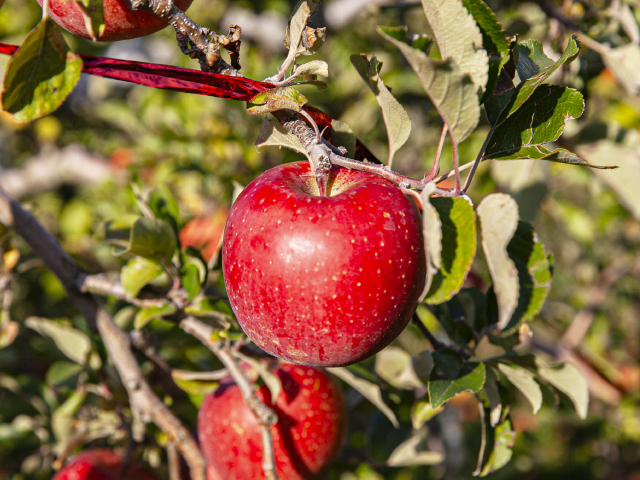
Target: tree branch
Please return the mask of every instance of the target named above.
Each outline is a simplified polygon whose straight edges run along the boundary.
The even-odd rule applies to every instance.
[[[132,413],[147,421],[153,421],[179,449],[189,465],[193,480],[205,480],[205,461],[193,437],[180,421],[152,391],[132,353],[129,337],[115,323],[107,311],[95,297],[82,293],[76,286],[79,276],[83,274],[79,267],[60,246],[50,233],[43,228],[34,217],[0,189],[0,222],[12,229],[25,240],[34,252],[56,276],[65,288],[71,300],[94,328],[98,330],[111,360],[114,364],[129,395]]]

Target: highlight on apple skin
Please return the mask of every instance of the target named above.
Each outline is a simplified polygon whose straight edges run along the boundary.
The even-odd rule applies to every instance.
[[[331,174],[329,197],[321,197],[308,162],[297,162],[278,166],[262,174],[246,187],[234,204],[227,222],[223,244],[223,275],[231,305],[243,330],[259,347],[271,354],[296,363],[326,367],[347,365],[366,359],[388,345],[405,328],[416,308],[426,278],[426,264],[420,215],[414,202],[393,183],[376,175],[334,167]]]
[[[168,26],[167,22],[150,12],[140,10],[134,11],[130,9],[125,0],[103,0],[104,10],[104,31],[99,33],[97,40],[108,42],[136,38],[146,36],[156,32]],[[49,0],[50,16],[56,23],[74,35],[87,39],[91,38],[81,6],[74,0]],[[176,6],[184,11],[189,8],[193,0],[175,0]],[[37,0],[41,7],[44,0]]]
[[[321,478],[324,470],[334,458],[341,448],[346,434],[346,416],[345,403],[340,387],[331,376],[317,368],[283,363],[274,372],[281,380],[283,388],[274,404],[268,388],[264,385],[256,390],[257,398],[274,410],[278,417],[278,423],[271,427],[276,467],[278,478],[285,480],[305,480]],[[240,390],[229,377],[223,380],[216,391],[206,396],[201,405],[198,416],[198,436],[203,454],[208,464],[208,480],[261,480],[265,478],[262,465],[263,449],[258,422],[244,401]]]

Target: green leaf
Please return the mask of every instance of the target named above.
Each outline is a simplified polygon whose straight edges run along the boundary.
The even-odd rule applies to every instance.
[[[420,196],[423,208],[422,221],[422,225],[427,267],[426,279],[422,294],[419,298],[419,302],[422,302],[430,290],[434,274],[441,268],[442,250],[442,224],[437,210],[431,202],[431,197],[437,188],[434,182],[429,182],[421,192]]]
[[[293,72],[292,77],[296,77],[305,75],[317,75],[325,77],[329,76],[328,68],[328,64],[326,62],[319,60],[313,60],[303,64],[298,64]]]
[[[577,413],[580,418],[585,419],[588,411],[589,397],[588,385],[585,379],[576,366],[571,363],[567,363],[553,367],[544,366],[538,359],[538,375],[570,398],[574,405]]]
[[[103,33],[105,28],[104,15],[103,0],[75,0],[81,7],[82,14],[85,18],[85,24],[87,27],[87,31],[94,42]]]
[[[394,387],[401,389],[412,390],[418,388],[423,388],[425,385],[421,382],[413,368],[411,355],[401,348],[393,346],[389,346],[378,353],[375,358],[375,371],[381,378]]]
[[[129,244],[127,248],[113,253],[117,256],[127,253],[140,256],[156,262],[164,261],[168,263],[170,262],[177,248],[177,240],[173,229],[170,224],[161,220],[141,217],[136,220],[130,230]]]
[[[411,411],[411,419],[413,428],[416,430],[420,429],[424,424],[432,418],[440,413],[444,409],[443,405],[435,409],[432,407],[430,401],[423,399],[419,399],[413,404]]]
[[[466,139],[478,124],[480,113],[479,99],[477,94],[478,88],[467,74],[451,59],[437,60],[429,57],[422,50],[412,47],[408,40],[402,41],[388,34],[388,30],[382,27],[378,27],[378,32],[387,40],[396,46],[405,57],[417,75],[424,89],[442,118],[448,125],[453,133],[454,140],[459,143]],[[398,30],[393,30],[395,35]]]
[[[195,396],[204,396],[213,391],[219,386],[219,381],[188,380],[187,380],[171,375],[174,381],[178,387],[190,395]]]
[[[573,34],[563,55],[555,62],[551,61],[542,51],[542,45],[536,40],[530,40],[523,42],[519,42],[514,50],[515,63],[521,82],[516,89],[509,90],[499,95],[491,95],[485,104],[488,119],[493,126],[498,125],[518,110],[533,94],[536,89],[564,64],[568,64],[576,58],[581,46]]]
[[[213,316],[217,317],[224,316],[231,318],[233,315],[231,308],[224,301],[210,297],[201,297],[185,307],[185,312],[191,315],[200,316]]]
[[[60,360],[62,361],[55,361],[47,371],[46,376],[47,384],[54,387],[59,387],[63,386],[74,390],[77,385],[80,373],[84,371],[84,367],[76,363]]]
[[[293,59],[301,55],[310,55],[316,52],[323,43],[326,35],[326,28],[316,29],[307,26],[308,19],[319,6],[320,0],[310,0],[304,1],[300,0],[297,4],[287,26],[284,42],[289,51],[287,58],[283,64],[290,64]]]
[[[440,197],[431,199],[431,203],[438,212],[442,227],[442,243],[441,264],[440,268],[433,278],[429,292],[424,301],[430,304],[439,304],[452,298],[461,288],[471,265],[476,252],[476,238],[475,215],[473,207],[469,201],[462,197],[453,197],[447,198]]]
[[[514,199],[508,195],[499,193],[490,195],[484,198],[478,207],[477,211],[480,223],[482,244],[486,259],[493,282],[493,289],[497,299],[499,313],[498,320],[498,330],[504,329],[509,322],[518,304],[519,290],[518,270],[507,252],[507,247],[518,226],[518,208]]]
[[[535,146],[525,147],[509,155],[502,157],[497,160],[526,159],[536,159],[581,166],[592,168],[598,170],[615,169],[619,166],[601,166],[592,164],[575,154],[565,149],[559,148],[552,151],[544,146],[537,145]],[[604,161],[610,161],[609,157]]]
[[[433,31],[435,39],[443,59],[451,59],[459,67],[461,72],[468,75],[476,86],[477,90],[484,91],[488,77],[488,57],[486,51],[482,49],[483,38],[476,22],[472,16],[464,7],[460,0],[422,0],[422,5],[428,21]]]
[[[263,115],[285,109],[300,112],[302,106],[307,103],[307,99],[293,87],[277,87],[257,94],[248,101],[250,106],[247,111],[253,115]]]
[[[206,283],[208,272],[207,264],[198,251],[197,251],[191,247],[187,247],[187,253],[181,253],[181,260],[182,266],[180,270],[180,274],[183,286],[189,295],[189,299],[195,298],[200,291],[201,287]]]
[[[391,167],[394,156],[398,149],[402,147],[408,138],[411,130],[411,121],[408,115],[404,109],[385,86],[379,74],[383,63],[378,61],[374,54],[369,61],[365,54],[355,54],[350,57],[352,65],[353,65],[369,88],[371,89],[381,110],[386,127],[389,145],[388,166]]]
[[[51,427],[58,445],[65,445],[71,436],[72,425],[76,421],[75,414],[84,403],[87,394],[85,390],[82,389],[75,392],[59,407],[52,413],[51,420]]]
[[[140,309],[136,314],[134,320],[134,328],[138,330],[142,328],[152,320],[157,318],[161,318],[165,316],[173,314],[177,311],[176,307],[172,304],[166,304],[159,306],[154,306],[146,308]]]
[[[71,92],[80,78],[82,67],[82,61],[79,56],[71,53],[65,42],[60,29],[48,16],[42,20],[27,36],[18,50],[11,58],[6,67],[1,98],[3,109],[13,115],[14,119],[19,122],[28,122],[49,114],[56,110]]]
[[[434,364],[434,368],[431,374],[428,387],[430,401],[433,409],[437,408],[461,393],[467,391],[476,392],[480,390],[484,384],[486,373],[484,363],[463,362],[458,354],[450,350],[440,350],[433,353]]]
[[[527,153],[532,153],[534,158],[553,159],[542,156],[530,147],[554,141],[561,135],[568,120],[579,117],[583,113],[584,107],[584,101],[581,93],[574,89],[552,85],[544,85],[539,87],[517,111],[510,117],[510,121],[502,124],[494,132],[490,139],[484,157],[497,159],[516,158],[530,158]]]
[[[423,465],[433,465],[441,463],[444,459],[444,454],[440,452],[421,450],[427,446],[424,444],[425,434],[415,434],[395,448],[387,460],[386,465],[392,467]]]
[[[543,399],[541,390],[539,385],[534,378],[534,376],[529,370],[514,364],[498,363],[498,370],[505,375],[506,378],[525,396],[532,406],[534,415],[538,412],[541,407]]]
[[[511,460],[512,454],[512,450],[516,437],[516,433],[508,416],[508,409],[503,407],[503,417],[501,422],[494,427],[491,426],[489,418],[490,414],[489,410],[486,408],[481,410],[482,414],[482,442],[476,470],[473,473],[474,476],[485,476],[503,467]]]
[[[297,137],[286,130],[280,123],[269,118],[265,117],[262,122],[259,134],[255,144],[257,148],[264,146],[276,146],[281,147],[283,146],[303,155],[307,155],[306,151]]]
[[[155,190],[151,192],[148,198],[147,203],[156,218],[165,221],[174,227],[176,235],[178,235],[179,207],[177,202],[168,188],[164,186],[157,191]]]
[[[496,86],[498,79],[501,70],[510,58],[510,43],[507,39],[506,34],[493,11],[481,0],[463,0],[463,5],[473,17],[477,24],[481,32],[483,45],[489,56],[488,77],[486,88],[480,103],[483,103],[493,92]]]
[[[381,411],[390,421],[394,427],[399,428],[399,423],[392,409],[383,401],[380,387],[374,383],[357,376],[348,369],[344,367],[334,367],[326,369],[352,387],[361,394]]]
[[[29,328],[33,329],[41,335],[49,338],[53,341],[61,352],[71,360],[81,365],[86,365],[89,360],[92,368],[99,368],[99,358],[93,355],[89,358],[92,350],[91,342],[88,336],[79,330],[45,318],[35,317],[30,317],[25,320],[25,325]]]
[[[120,281],[127,294],[133,297],[137,296],[139,292],[143,287],[163,273],[163,269],[161,265],[156,262],[141,257],[137,257],[128,261],[127,265],[123,267],[120,273]]]

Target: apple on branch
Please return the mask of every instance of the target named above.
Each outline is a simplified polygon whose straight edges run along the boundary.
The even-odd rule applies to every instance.
[[[315,177],[307,161],[278,166],[264,173],[247,186],[232,207],[223,239],[223,274],[231,305],[245,333],[260,347],[269,353],[296,363],[320,366],[336,366],[352,364],[377,353],[399,335],[414,313],[425,282],[426,264],[420,216],[415,204],[394,183],[373,174],[333,166],[329,181],[329,197],[319,196]]]
[[[127,0],[103,0],[104,24],[104,30],[97,35],[97,40],[108,42],[136,38],[146,36],[156,32],[167,26],[167,22],[150,12],[139,10],[135,11],[128,7]],[[71,33],[87,39],[92,39],[86,24],[86,17],[80,5],[74,0],[49,0],[50,16],[56,23]],[[175,0],[175,5],[183,11],[189,8],[193,0]],[[37,2],[42,6],[43,0]]]
[[[144,469],[141,465],[134,463],[124,466],[122,456],[108,449],[94,448],[82,452],[66,463],[57,473],[52,480],[157,480],[153,476]]]
[[[277,414],[279,422],[271,427],[275,461],[278,478],[285,480],[305,480],[318,477],[339,451],[345,438],[346,430],[346,416],[345,403],[339,386],[329,375],[317,368],[283,363],[274,372],[282,381],[282,390],[274,403],[269,390],[264,384],[256,390],[256,396]],[[208,480],[261,480],[265,478],[262,465],[263,447],[258,422],[246,404],[240,391],[231,378],[223,379],[217,390],[205,397],[198,414],[198,435],[202,451],[208,464]]]

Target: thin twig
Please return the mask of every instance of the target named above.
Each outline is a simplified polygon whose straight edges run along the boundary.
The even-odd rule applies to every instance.
[[[113,280],[102,274],[89,275],[83,274],[79,274],[77,282],[77,286],[80,291],[84,293],[92,293],[101,296],[110,296],[142,308],[157,307],[165,305],[168,303],[166,299],[161,298],[151,299],[141,299],[128,295],[123,286],[118,282]]]
[[[230,375],[228,369],[223,369],[215,371],[205,372],[198,372],[176,369],[171,370],[171,374],[174,378],[178,380],[191,381],[218,381]]]
[[[266,480],[278,480],[275,463],[275,457],[273,447],[273,441],[271,433],[271,426],[277,423],[278,419],[276,413],[257,398],[253,386],[235,360],[228,346],[223,342],[214,340],[215,329],[192,316],[188,316],[179,322],[179,326],[187,333],[198,339],[216,355],[227,369],[241,392],[248,407],[255,417],[259,424],[263,446],[263,469]]]
[[[461,192],[465,193],[468,189],[475,174],[477,167],[484,157],[484,153],[495,130],[496,126],[493,126],[488,133],[472,165],[471,171],[467,177],[464,185]]]
[[[126,333],[119,328],[105,309],[95,297],[82,293],[77,287],[78,277],[84,273],[51,235],[35,218],[0,189],[0,222],[14,230],[43,261],[46,266],[54,273],[66,290],[70,299],[87,319],[90,325],[98,330],[110,358],[114,364],[129,395],[132,413],[148,421],[153,421],[180,450],[189,465],[192,480],[206,480],[205,461],[193,437],[180,421],[155,394],[145,379],[139,365],[132,353],[130,341]]]
[[[437,175],[443,150],[448,128],[447,124],[445,123],[442,129],[433,164],[430,173],[426,176],[427,181],[430,181]]]

